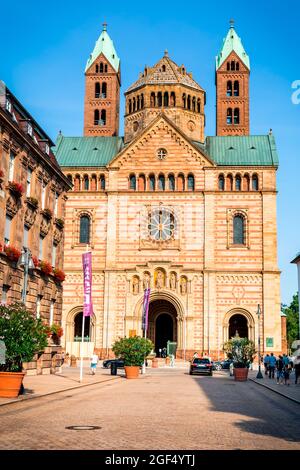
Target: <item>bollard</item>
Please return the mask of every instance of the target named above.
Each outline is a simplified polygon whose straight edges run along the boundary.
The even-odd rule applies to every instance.
[[[115,362],[111,362],[111,375],[117,375],[117,364]]]

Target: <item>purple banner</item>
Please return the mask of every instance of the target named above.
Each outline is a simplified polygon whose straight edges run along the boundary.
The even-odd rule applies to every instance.
[[[146,288],[144,292],[143,309],[142,328],[143,330],[147,332],[148,326],[148,316],[149,306],[150,292],[150,288]]]
[[[94,315],[93,314],[92,297],[92,254],[91,252],[87,252],[82,255],[83,269],[84,291],[84,300],[83,313],[85,317]]]

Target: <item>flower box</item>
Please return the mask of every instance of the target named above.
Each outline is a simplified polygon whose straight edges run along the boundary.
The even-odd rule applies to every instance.
[[[19,183],[15,181],[9,181],[8,185],[8,189],[18,198],[19,198],[23,195],[24,191],[24,190],[23,186]]]
[[[49,220],[53,217],[53,214],[51,210],[47,208],[45,210],[44,208],[41,212],[43,216]]]
[[[38,205],[38,199],[37,199],[33,197],[27,197],[26,200],[27,204],[34,208],[35,209],[37,209]]]
[[[63,229],[64,225],[64,220],[59,218],[55,218],[55,224],[58,228]]]
[[[39,263],[39,268],[42,270],[40,271],[46,275],[48,275],[52,273],[52,268],[51,264],[48,261],[42,260]]]
[[[11,261],[13,261],[17,262],[21,255],[21,251],[13,246],[9,245],[5,245],[3,250],[4,252]]]
[[[66,276],[64,272],[61,270],[57,268],[54,268],[53,270],[53,274],[56,281],[62,282],[64,281]]]

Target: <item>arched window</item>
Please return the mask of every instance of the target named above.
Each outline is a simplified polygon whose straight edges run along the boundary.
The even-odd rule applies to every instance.
[[[239,108],[235,108],[234,111],[234,124],[239,124],[240,122],[240,113]]]
[[[162,65],[162,72],[165,72],[166,70],[166,66],[164,65]]]
[[[175,93],[173,92],[171,92],[170,99],[170,105],[171,107],[175,107],[176,105],[176,100]]]
[[[105,126],[106,124],[106,111],[107,110],[103,109],[101,111],[101,116],[100,125]]]
[[[196,99],[197,98],[193,97],[192,102],[192,109],[195,113],[196,109]]]
[[[134,190],[136,190],[136,176],[133,174],[131,174],[129,178],[129,189]]]
[[[169,105],[169,96],[168,92],[165,92],[164,95],[164,107],[168,107]]]
[[[95,73],[98,73],[99,72],[99,68],[98,64],[96,64],[95,69]]]
[[[72,175],[70,174],[67,175],[68,180],[72,183],[73,182]]]
[[[101,83],[97,82],[95,84],[95,98],[99,98],[100,96],[100,84]]]
[[[239,70],[239,62],[236,62],[236,67],[235,68],[238,72]]]
[[[81,243],[88,244],[90,241],[90,217],[87,215],[82,215],[80,218],[80,230],[79,243]]]
[[[186,108],[186,94],[184,93],[182,97],[183,101],[183,107]]]
[[[75,175],[74,184],[74,190],[76,191],[80,191],[80,175]]]
[[[237,81],[234,81],[234,96],[239,96],[239,81],[235,80]]]
[[[149,190],[151,191],[155,191],[155,177],[152,173],[152,175],[149,175]]]
[[[181,175],[178,175],[177,183],[177,187],[178,191],[184,191],[185,187],[185,182],[184,175],[180,174]]]
[[[141,94],[141,109],[145,108],[144,107],[144,96],[145,95]]]
[[[105,177],[104,175],[100,175],[100,188],[101,190],[105,190]]]
[[[244,217],[241,215],[235,215],[233,219],[233,244],[237,244],[241,245],[245,244],[245,224]]]
[[[190,110],[191,108],[191,97],[192,96],[188,95],[187,100],[187,109]]]
[[[159,92],[157,94],[157,103],[158,107],[161,107],[162,105],[162,94],[163,93]]]
[[[97,189],[97,179],[96,175],[92,175],[91,182],[91,189],[92,191],[96,191]]]
[[[102,85],[102,98],[106,98],[107,96],[107,86],[106,82],[103,82]]]
[[[175,178],[173,174],[169,174],[168,176],[169,188],[170,191],[175,191]]]
[[[233,96],[232,95],[232,81],[227,81],[227,90],[226,95],[229,97]]]
[[[109,72],[108,71],[108,67],[106,63],[104,69],[105,73]]]
[[[233,61],[231,61],[231,70],[235,70],[235,62]]]
[[[241,191],[241,177],[240,175],[236,175],[235,180],[235,190],[237,191]]]
[[[224,191],[225,189],[225,184],[224,175],[219,175],[218,182],[218,187],[220,191]]]
[[[99,110],[95,109],[97,110],[94,110],[94,125],[99,125],[99,117],[100,113],[99,115]]]
[[[226,181],[226,190],[228,191],[232,191],[233,189],[233,178],[231,174],[229,174],[228,176],[227,174]]]
[[[141,109],[140,108],[140,97],[138,94],[137,99],[137,110]]]
[[[197,103],[197,112],[200,113],[201,111],[201,103],[200,98],[198,98]]]
[[[141,174],[140,176],[139,174],[138,183],[138,190],[141,191],[145,191],[146,187],[146,182],[145,175]]]
[[[136,110],[136,99],[134,96],[133,101],[133,112],[137,111]]]
[[[245,191],[249,191],[250,189],[250,180],[249,175],[244,175],[243,180],[243,188]]]
[[[132,102],[130,98],[129,101],[129,115],[132,111]]]
[[[164,175],[160,174],[158,178],[158,190],[163,191],[165,190],[165,179]]]
[[[230,62],[227,62],[227,71],[231,70],[230,69]]]
[[[84,175],[84,190],[89,190],[89,179],[88,175]]]
[[[257,191],[258,191],[259,187],[258,181],[258,177],[257,175],[253,175],[252,178],[252,190]]]
[[[232,108],[228,108],[227,111],[227,119],[226,123],[231,125],[232,123]]]
[[[100,64],[100,70],[99,68],[101,74],[102,72],[103,74],[104,69],[104,65],[101,61]]]
[[[156,105],[156,101],[155,94],[153,91],[150,96],[150,105],[151,107],[155,107]]]
[[[188,190],[190,191],[194,191],[195,187],[195,184],[194,177],[191,173],[190,175],[189,173],[187,181]]]

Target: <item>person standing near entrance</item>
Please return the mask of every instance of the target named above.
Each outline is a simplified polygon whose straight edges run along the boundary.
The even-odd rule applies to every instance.
[[[274,375],[276,362],[276,358],[272,352],[269,359],[269,379],[273,378],[274,380]]]
[[[96,369],[98,361],[98,356],[94,351],[94,353],[91,358],[91,363],[90,368],[91,366],[91,371],[92,375],[95,375],[96,371]]]

